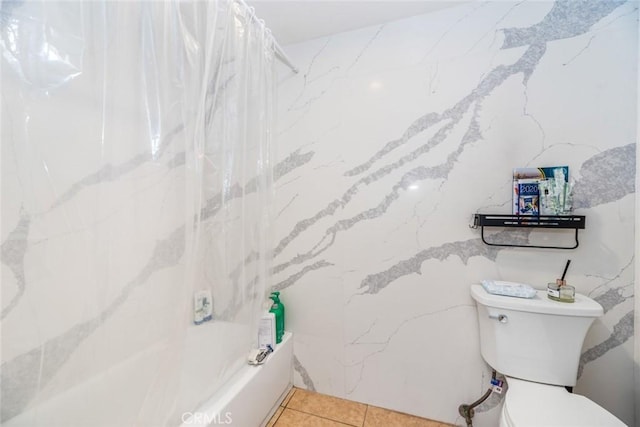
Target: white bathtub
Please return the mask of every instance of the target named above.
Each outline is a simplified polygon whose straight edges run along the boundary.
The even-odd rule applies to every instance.
[[[43,387],[43,396],[35,400],[18,415],[2,423],[2,427],[31,427],[35,426],[58,427],[103,427],[124,426],[153,427],[161,426],[176,427],[182,422],[182,427],[228,425],[232,427],[258,427],[266,423],[290,388],[292,380],[292,336],[287,332],[283,340],[263,365],[252,367],[238,360],[239,371],[230,377],[215,395],[199,408],[194,408],[185,413],[181,411],[168,419],[163,411],[157,411],[157,403],[146,407],[144,399],[152,392],[149,388],[162,366],[163,356],[166,352],[166,342],[151,347],[102,373],[67,390],[61,392],[54,388],[52,393]],[[194,385],[188,389],[180,389],[182,401],[198,401],[198,395],[185,396],[190,392],[205,389],[202,383],[209,380],[196,369],[204,363],[201,359],[212,356],[212,347],[200,352],[192,351],[186,353],[181,374],[188,377],[186,383]],[[190,328],[185,345],[196,348],[194,342],[211,336],[213,329],[221,337],[238,331],[233,325],[220,322],[211,323]]]
[[[290,389],[292,382],[292,370],[293,342],[291,333],[286,332],[281,342],[263,365],[257,366],[247,365],[229,379],[222,389],[200,407],[188,415],[181,427],[228,425],[236,427],[253,427],[264,426],[268,421]]]

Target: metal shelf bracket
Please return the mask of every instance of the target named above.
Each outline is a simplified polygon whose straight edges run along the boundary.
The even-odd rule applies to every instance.
[[[476,229],[480,227],[482,242],[490,246],[534,248],[553,249],[574,249],[579,246],[578,233],[578,229],[585,229],[585,216],[574,215],[562,216],[529,216],[507,215],[481,214],[477,213],[474,216],[473,223],[470,227]],[[575,244],[572,246],[551,246],[508,244],[491,242],[486,240],[484,232],[484,227],[524,228],[566,229],[575,230]]]

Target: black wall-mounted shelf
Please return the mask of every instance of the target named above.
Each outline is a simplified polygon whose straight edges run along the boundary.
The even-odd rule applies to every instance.
[[[579,244],[578,237],[578,229],[585,229],[585,216],[574,215],[564,216],[530,216],[487,214],[483,214],[475,213],[472,228],[480,228],[482,241],[489,246],[521,247],[532,248],[557,249],[573,249],[577,248]],[[571,229],[575,230],[575,246],[547,246],[508,244],[490,242],[485,239],[484,231],[484,227],[531,228],[560,229]]]

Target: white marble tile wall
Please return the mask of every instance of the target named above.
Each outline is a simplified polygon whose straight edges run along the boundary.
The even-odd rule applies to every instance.
[[[578,390],[633,425],[633,342],[635,151],[637,116],[638,2],[547,2],[473,2],[434,13],[288,46],[287,52],[302,71],[298,75],[280,74],[278,150],[282,158],[293,155],[302,162],[292,173],[277,180],[275,287],[283,291],[289,328],[295,336],[295,381],[297,386],[447,422],[460,422],[457,405],[475,400],[487,389],[489,372],[480,355],[475,308],[468,287],[484,278],[529,282],[542,289],[559,275],[568,257],[573,260],[567,279],[582,293],[592,296],[605,307],[605,315],[596,321],[585,342]],[[479,232],[468,227],[473,212],[510,213],[512,167],[569,165],[575,183],[575,213],[587,215],[587,228],[580,233],[580,248],[571,251],[489,248],[481,243]],[[479,426],[496,425],[499,399],[492,399],[480,408],[474,422]],[[566,242],[564,234],[527,232],[513,234],[520,241],[535,243]]]

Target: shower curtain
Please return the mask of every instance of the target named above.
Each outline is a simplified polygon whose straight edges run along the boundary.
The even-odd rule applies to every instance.
[[[177,425],[215,392],[245,362],[247,350],[255,346],[258,320],[268,284],[272,182],[272,135],[274,86],[273,39],[242,2],[230,0],[206,1],[118,2],[106,1],[3,1],[0,6],[2,59],[1,92],[1,214],[2,310],[1,421],[3,426],[146,426]],[[194,294],[209,290],[213,299],[213,320],[194,325]]]

